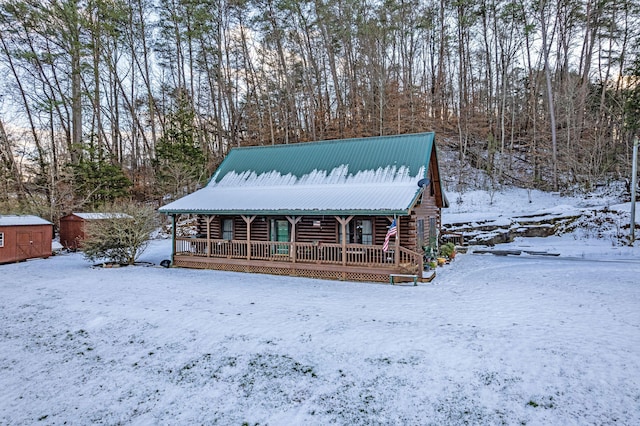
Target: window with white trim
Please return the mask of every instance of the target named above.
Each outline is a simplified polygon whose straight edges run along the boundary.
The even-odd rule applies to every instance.
[[[4,233],[0,232],[0,247],[4,247]]]

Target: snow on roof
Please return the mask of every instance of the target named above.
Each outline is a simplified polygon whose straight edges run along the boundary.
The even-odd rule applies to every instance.
[[[41,218],[37,216],[31,215],[0,215],[0,226],[11,226],[44,225],[52,225],[52,223]]]
[[[129,215],[122,213],[80,213],[74,212],[72,214],[83,219],[89,220],[111,219],[116,218],[126,218],[130,217]]]
[[[252,169],[239,174],[234,171],[228,173],[218,182],[211,181],[208,186],[227,187],[256,186],[322,185],[330,185],[334,184],[349,185],[403,182],[409,180],[415,184],[425,172],[424,166],[420,168],[415,176],[411,176],[409,168],[404,166],[399,167],[393,166],[381,167],[376,170],[367,170],[359,171],[354,175],[349,173],[349,165],[343,164],[329,171],[316,169],[298,178],[291,174],[282,175],[279,171],[274,170],[257,175]]]
[[[331,186],[309,185],[302,185],[286,187],[245,187],[233,188],[207,187],[180,199],[160,209],[161,212],[179,212],[196,211],[212,213],[239,213],[243,211],[264,214],[276,212],[293,214],[304,212],[319,214],[374,212],[391,214],[403,212],[411,207],[412,202],[420,191],[415,182],[398,185],[335,185]]]
[[[412,177],[406,168],[389,167],[375,171],[361,171],[354,176],[348,174],[348,167],[343,165],[329,172],[315,170],[311,173],[297,178],[289,174],[284,176],[275,171],[257,175],[251,172],[243,174],[230,173],[217,183],[212,180],[206,187],[161,208],[160,212],[184,212],[231,213],[249,212],[266,214],[271,213],[298,213],[305,212],[315,214],[352,213],[372,213],[389,214],[405,212],[410,208],[421,190],[417,183],[424,175],[425,171],[423,167]]]

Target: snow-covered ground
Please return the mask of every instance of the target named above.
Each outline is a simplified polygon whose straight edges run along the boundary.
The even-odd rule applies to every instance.
[[[560,257],[459,255],[452,264],[439,268],[436,280],[415,287],[317,280],[275,276],[141,266],[109,269],[92,268],[79,252],[0,267],[0,424],[170,424],[273,425],[376,424],[395,425],[522,424],[533,425],[640,424],[640,249],[626,247],[580,232],[557,237],[519,240],[509,245],[560,250]],[[472,204],[470,193],[462,204],[453,203],[446,215],[495,215],[567,205],[581,209],[580,200],[544,196],[545,202],[520,203],[513,194],[494,194],[494,205]],[[155,240],[140,260],[157,263],[169,256],[169,240]]]

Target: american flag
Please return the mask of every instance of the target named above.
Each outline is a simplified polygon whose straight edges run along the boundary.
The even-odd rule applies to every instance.
[[[397,232],[397,228],[395,219],[394,219],[391,224],[386,235],[385,240],[383,246],[383,252],[387,252],[389,248],[389,244],[391,237],[396,236]]]

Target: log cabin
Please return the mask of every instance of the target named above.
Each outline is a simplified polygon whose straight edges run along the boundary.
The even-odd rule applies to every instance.
[[[235,148],[230,151],[205,187],[160,208],[161,213],[170,216],[172,223],[172,266],[299,276],[327,279],[388,282],[393,274],[412,274],[422,278],[424,248],[435,245],[441,228],[441,208],[447,206],[440,179],[434,133],[415,134],[323,141],[294,144]],[[186,216],[195,219],[196,230],[190,236],[176,228]],[[395,235],[388,235],[391,223],[395,224]],[[390,239],[385,250],[385,239]]]

